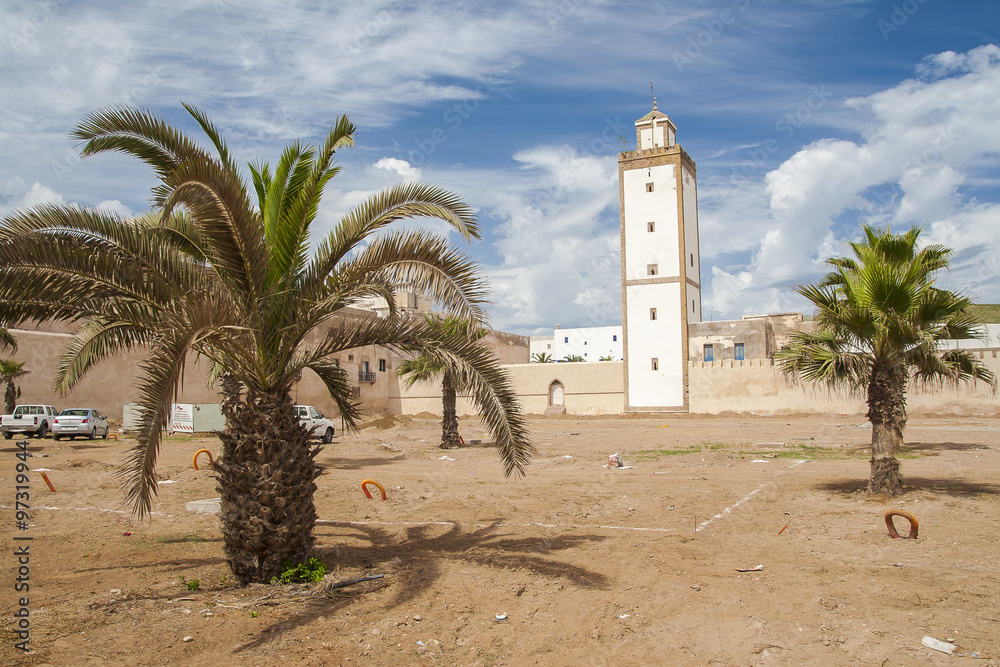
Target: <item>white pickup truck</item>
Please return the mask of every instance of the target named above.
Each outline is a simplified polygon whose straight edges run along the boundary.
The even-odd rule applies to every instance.
[[[330,444],[333,439],[335,431],[333,422],[327,419],[313,406],[301,405],[295,405],[296,414],[298,415],[300,424],[310,430],[310,437],[316,438],[320,438],[324,444]]]
[[[22,434],[26,436],[34,435],[40,438],[44,438],[58,412],[53,406],[41,405],[20,405],[15,408],[13,414],[0,416],[0,429],[5,439],[10,439],[16,434]]]

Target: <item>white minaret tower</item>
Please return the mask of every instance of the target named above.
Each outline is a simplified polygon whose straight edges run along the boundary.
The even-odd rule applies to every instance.
[[[701,321],[700,267],[695,163],[676,142],[676,127],[666,114],[658,111],[654,97],[652,111],[635,122],[637,150],[619,153],[625,411],[683,411],[687,409],[688,323]]]

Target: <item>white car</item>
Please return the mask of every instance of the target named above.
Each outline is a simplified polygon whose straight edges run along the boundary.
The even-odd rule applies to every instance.
[[[314,406],[300,405],[295,405],[296,414],[299,418],[299,424],[310,430],[310,437],[316,438],[320,438],[324,444],[331,444],[335,432],[334,423],[324,417]]]
[[[72,440],[77,436],[83,436],[93,440],[100,434],[102,438],[107,439],[109,432],[109,425],[105,417],[96,410],[82,408],[64,409],[55,417],[51,426],[52,439],[58,441],[63,435]]]

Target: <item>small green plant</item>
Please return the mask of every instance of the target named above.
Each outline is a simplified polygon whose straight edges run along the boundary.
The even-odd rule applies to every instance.
[[[250,617],[253,618],[257,618],[258,614],[258,612],[256,611],[250,611]]]
[[[200,583],[198,579],[192,579],[192,580],[184,582],[189,591],[197,591],[200,587]]]
[[[281,574],[271,582],[278,581],[283,584],[316,582],[322,579],[326,573],[326,564],[315,557],[311,557],[306,564],[295,564],[289,558],[283,561]]]

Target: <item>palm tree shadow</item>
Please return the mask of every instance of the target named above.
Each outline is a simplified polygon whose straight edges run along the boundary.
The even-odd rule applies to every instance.
[[[952,479],[914,477],[904,479],[903,486],[904,492],[923,491],[957,497],[969,497],[983,494],[1000,495],[1000,484],[981,483]],[[868,484],[868,478],[858,478],[820,483],[815,488],[830,492],[848,495],[866,491]]]
[[[355,470],[397,463],[399,459],[394,459],[390,457],[368,457],[366,458],[334,457],[325,458],[316,464],[322,469]]]
[[[529,569],[533,574],[554,578],[563,577],[582,589],[608,589],[610,580],[604,573],[559,561],[552,556],[587,543],[606,540],[606,536],[590,534],[572,534],[553,537],[521,536],[499,533],[501,520],[496,518],[490,525],[467,530],[456,524],[409,526],[402,536],[377,526],[361,526],[353,523],[330,521],[316,526],[317,554],[321,559],[349,569],[366,569],[376,572],[388,566],[398,571],[392,577],[397,593],[388,606],[397,607],[410,601],[445,573],[449,562],[471,563],[508,570]],[[386,586],[385,579],[376,583],[370,582],[365,589],[343,590],[313,596],[301,611],[264,629],[258,637],[236,648],[235,654],[260,647],[283,633],[330,614],[352,599]],[[366,544],[325,546],[322,542],[353,536]]]

